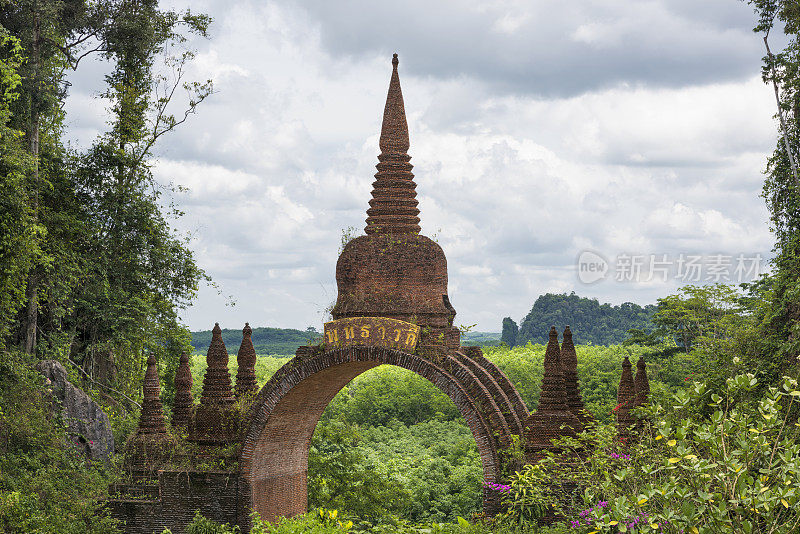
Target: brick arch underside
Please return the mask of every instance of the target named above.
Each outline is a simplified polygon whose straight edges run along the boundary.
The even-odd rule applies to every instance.
[[[250,425],[243,441],[240,458],[241,473],[249,488],[249,504],[264,520],[273,521],[282,516],[288,517],[307,512],[307,471],[309,446],[313,432],[324,410],[339,390],[360,374],[379,365],[394,365],[417,373],[430,381],[454,402],[473,434],[481,458],[485,482],[499,482],[500,464],[491,430],[480,416],[473,401],[456,379],[442,368],[418,356],[386,348],[357,346],[352,348],[337,349],[309,357],[296,357],[281,368],[260,391],[252,408]],[[491,513],[496,504],[489,494],[484,490],[484,509]]]

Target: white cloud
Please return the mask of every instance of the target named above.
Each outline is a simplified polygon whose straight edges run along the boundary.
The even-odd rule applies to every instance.
[[[638,285],[609,281],[582,287],[574,274],[578,252],[590,248],[612,259],[622,252],[647,254],[768,252],[772,245],[760,191],[765,156],[774,144],[771,95],[758,78],[760,49],[750,30],[749,8],[736,3],[708,0],[700,8],[687,1],[611,2],[596,0],[546,7],[528,2],[472,3],[457,11],[447,3],[411,2],[386,7],[375,2],[306,2],[302,8],[284,2],[191,3],[194,11],[208,11],[215,20],[212,41],[198,41],[199,55],[190,72],[196,79],[214,78],[217,91],[180,130],[163,139],[154,173],[160,181],[187,185],[190,193],[174,198],[186,213],[178,229],[191,234],[199,263],[237,304],[231,307],[211,289],[203,289],[196,304],[183,315],[192,328],[207,328],[215,321],[234,328],[244,323],[288,327],[319,326],[336,294],[335,265],[343,229],[363,230],[378,149],[378,135],[390,71],[390,52],[400,51],[400,74],[408,117],[423,232],[437,239],[448,257],[451,299],[459,314],[455,322],[499,332],[502,316],[522,318],[540,293],[569,290],[605,301],[649,303],[675,289],[675,282]],[[82,137],[102,128],[103,116],[89,99],[91,83],[83,78],[70,100],[70,132]]]

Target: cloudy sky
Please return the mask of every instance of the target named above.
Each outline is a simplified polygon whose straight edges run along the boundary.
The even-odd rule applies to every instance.
[[[259,326],[320,328],[336,295],[334,271],[343,233],[362,233],[378,151],[378,133],[391,70],[391,53],[398,52],[423,233],[439,241],[449,260],[449,296],[458,313],[455,323],[498,332],[504,315],[519,321],[542,292],[573,292],[605,302],[650,304],[685,283],[741,275],[739,258],[769,257],[772,243],[764,201],[759,197],[765,160],[775,143],[774,94],[759,80],[762,39],[751,31],[755,18],[750,7],[737,0],[418,1],[330,0],[295,2],[205,0],[169,4],[209,14],[214,20],[210,39],[192,42],[198,53],[190,74],[197,79],[213,78],[216,92],[180,130],[161,140],[154,169],[159,181],[189,187],[173,199],[186,214],[175,226],[190,237],[198,261],[219,287],[203,287],[195,304],[181,315],[191,329],[207,329],[217,320],[223,327],[238,328],[246,321]],[[95,96],[102,83],[103,65],[95,62],[75,75],[68,107],[70,137],[83,146],[105,127],[103,105]],[[582,256],[606,267],[605,275],[590,285],[578,270],[578,258]],[[702,272],[686,272],[683,260],[702,266]],[[631,265],[643,266],[638,277]]]

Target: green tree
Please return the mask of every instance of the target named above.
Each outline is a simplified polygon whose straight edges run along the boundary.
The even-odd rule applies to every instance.
[[[409,494],[402,485],[381,473],[375,465],[367,462],[363,452],[356,447],[361,437],[354,427],[338,423],[327,425],[320,425],[315,431],[309,451],[308,480],[309,504],[310,509],[325,507],[344,510],[370,522],[380,522],[400,513],[409,505]]]
[[[0,116],[0,187],[4,193],[0,197],[0,348],[12,329],[18,312],[24,304],[27,277],[38,251],[37,227],[34,223],[32,210],[27,198],[25,188],[32,161],[23,143],[23,132],[10,126],[12,117],[11,106],[20,97],[21,81],[20,69],[24,60],[20,40],[11,36],[5,28],[0,27]]]
[[[47,288],[42,287],[43,280],[53,275],[47,270],[60,259],[48,251],[50,222],[47,215],[51,208],[41,196],[52,189],[60,175],[47,172],[57,168],[50,160],[58,161],[63,155],[60,138],[64,118],[63,107],[67,86],[65,74],[77,68],[81,59],[100,49],[102,45],[91,47],[99,40],[113,11],[111,1],[87,2],[83,0],[19,0],[0,3],[0,25],[19,41],[27,60],[20,66],[21,82],[20,98],[14,99],[10,126],[24,133],[25,146],[31,160],[26,173],[25,196],[36,229],[33,261],[30,266],[26,282],[26,309],[21,321],[19,333],[23,347],[29,354],[35,350],[40,329],[38,321],[40,301]]]
[[[505,343],[509,347],[513,348],[516,343],[516,339],[518,331],[518,324],[509,317],[503,318],[502,326],[501,343]]]
[[[759,20],[753,30],[763,37],[766,54],[763,60],[762,79],[774,89],[777,107],[778,139],[775,150],[768,160],[765,172],[766,176],[762,193],[770,213],[771,226],[776,238],[774,249],[773,272],[768,282],[761,285],[767,304],[759,310],[762,336],[769,341],[769,353],[781,355],[784,368],[795,363],[794,357],[800,350],[800,174],[798,168],[798,155],[800,151],[800,33],[800,10],[794,0],[749,0]],[[783,32],[784,49],[773,51],[770,47],[770,38],[777,25]]]
[[[99,138],[85,154],[64,156],[64,168],[71,169],[64,181],[68,185],[59,197],[74,200],[60,215],[75,222],[74,226],[60,224],[54,229],[65,249],[64,255],[75,259],[65,291],[50,293],[46,305],[51,328],[50,345],[57,350],[66,345],[70,358],[90,380],[111,385],[131,395],[137,392],[146,352],[155,351],[164,370],[165,400],[169,402],[178,353],[190,350],[190,334],[178,321],[177,312],[195,297],[199,282],[205,278],[185,240],[171,230],[168,219],[182,215],[178,210],[162,213],[163,187],[156,183],[151,172],[151,150],[158,139],[185,121],[211,92],[211,84],[184,81],[186,65],[193,59],[193,52],[181,49],[187,41],[187,33],[205,36],[210,19],[206,16],[160,10],[156,1],[116,4],[112,23],[102,28],[103,53],[115,67],[106,77],[107,91],[102,95],[110,102],[113,115],[110,131]],[[171,113],[172,96],[180,88],[186,89],[189,100],[179,118]],[[157,60],[164,56],[174,78],[156,74]]]
[[[741,293],[731,286],[723,284],[706,286],[683,286],[677,294],[658,299],[658,308],[652,319],[657,335],[671,338],[688,353],[696,344],[710,350],[718,341],[732,338],[743,317],[744,311],[741,302]]]

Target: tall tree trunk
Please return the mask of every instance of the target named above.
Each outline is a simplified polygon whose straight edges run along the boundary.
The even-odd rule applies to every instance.
[[[32,45],[31,50],[31,61],[33,81],[33,88],[31,100],[29,139],[29,150],[34,159],[33,174],[33,209],[34,223],[38,222],[39,194],[39,181],[40,177],[39,166],[39,133],[40,127],[39,94],[41,90],[39,77],[40,63],[40,16],[38,10],[38,6],[34,3]],[[25,339],[24,348],[25,352],[30,354],[35,351],[37,338],[38,316],[38,292],[39,278],[36,273],[38,266],[34,265],[29,273],[27,288],[27,305],[25,317]]]

